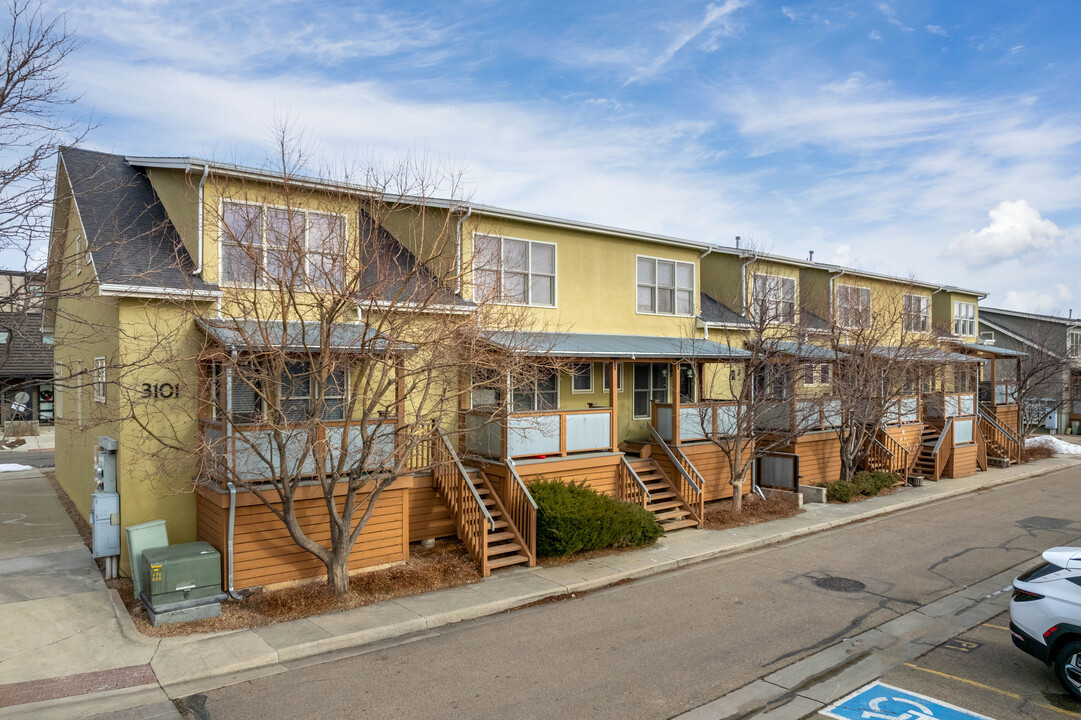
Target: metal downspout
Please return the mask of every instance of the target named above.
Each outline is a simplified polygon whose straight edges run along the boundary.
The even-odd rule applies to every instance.
[[[830,319],[831,323],[836,324],[836,309],[835,280],[846,274],[846,270],[842,269],[839,273],[830,275],[830,311],[831,315]]]
[[[742,264],[741,269],[741,289],[742,313],[746,318],[748,315],[748,306],[746,294],[746,270],[749,265],[756,260],[756,257],[752,255],[747,261]]]
[[[198,187],[198,201],[197,222],[198,226],[197,235],[197,267],[192,274],[200,276],[203,270],[203,245],[204,231],[203,227],[204,215],[204,186],[208,176],[209,170],[209,164],[204,164],[203,171]]]
[[[234,587],[234,538],[236,495],[235,486],[230,480],[227,484],[230,495],[226,554],[227,566],[227,593],[233,600],[241,600],[244,598],[236,593]],[[232,397],[233,367],[235,367],[238,351],[234,348],[231,353],[231,366],[227,368],[226,383],[226,410],[223,424],[228,430],[224,437],[230,438],[234,429],[231,421],[232,407]]]

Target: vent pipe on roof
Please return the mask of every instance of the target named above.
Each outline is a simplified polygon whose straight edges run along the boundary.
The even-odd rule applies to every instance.
[[[1071,307],[1068,312],[1068,319],[1072,319],[1072,314],[1073,310]]]
[[[735,247],[736,249],[740,249],[740,236],[735,236]]]
[[[809,259],[808,261],[812,263],[814,262],[814,250],[810,250],[809,253]]]

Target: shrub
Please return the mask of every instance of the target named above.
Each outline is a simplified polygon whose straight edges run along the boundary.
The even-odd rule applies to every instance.
[[[857,488],[853,482],[840,480],[826,484],[827,494],[827,500],[845,503],[850,502],[854,496],[858,494]]]
[[[581,484],[544,480],[540,480],[530,484],[530,490],[537,504],[537,553],[542,556],[562,556],[582,551],[611,547],[629,547],[652,544],[664,531],[652,513],[639,506],[615,500]]]

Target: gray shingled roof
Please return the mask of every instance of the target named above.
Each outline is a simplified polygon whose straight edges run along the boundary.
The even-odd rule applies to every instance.
[[[699,319],[708,324],[743,325],[750,326],[749,322],[744,316],[703,292],[700,296],[700,310]]]
[[[525,352],[531,355],[580,358],[679,359],[745,358],[751,356],[747,351],[709,340],[674,337],[547,332],[515,332],[493,331],[488,336],[491,341],[511,350]]]
[[[805,308],[801,308],[800,315],[802,325],[809,330],[820,331],[830,331],[830,323],[824,319]]]
[[[836,360],[837,352],[831,348],[809,343],[800,343],[789,341],[779,341],[768,345],[766,350],[802,359],[826,362]]]
[[[320,332],[320,323],[313,322],[206,318],[197,318],[196,323],[211,339],[229,350],[257,351],[275,349],[302,352],[317,352],[321,351]],[[340,352],[367,352],[381,354],[391,350],[407,351],[413,348],[408,344],[392,342],[364,324],[338,323],[331,326],[329,336],[331,349]]]
[[[965,343],[960,343],[960,346],[968,350],[984,353],[1001,357],[1028,357],[1027,353],[1006,348],[993,346],[985,344]]]
[[[71,186],[100,283],[201,291],[216,290],[215,286],[194,275],[195,264],[154,192],[148,177],[120,156],[64,146],[59,152]]]
[[[46,345],[42,339],[42,313],[16,313],[0,313],[0,330],[8,330],[11,334],[6,346],[0,346],[0,377],[12,378],[33,377],[53,377],[53,345]]]

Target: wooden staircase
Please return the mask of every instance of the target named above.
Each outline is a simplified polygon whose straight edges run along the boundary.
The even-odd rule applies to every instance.
[[[638,476],[650,494],[644,505],[645,509],[651,511],[666,533],[688,527],[697,527],[699,523],[691,507],[677,490],[661,467],[650,456],[635,458],[629,455],[627,459],[631,468]]]
[[[918,455],[913,466],[913,472],[926,478],[937,481],[939,479],[933,450],[941,434],[941,428],[934,425],[929,424],[924,426],[921,437]]]
[[[496,569],[524,563],[530,565],[534,564],[526,550],[526,543],[508,516],[498,495],[494,492],[489,479],[483,471],[475,468],[466,468],[468,477],[492,519],[494,524],[494,530],[489,530],[486,537],[485,557],[488,570]]]

